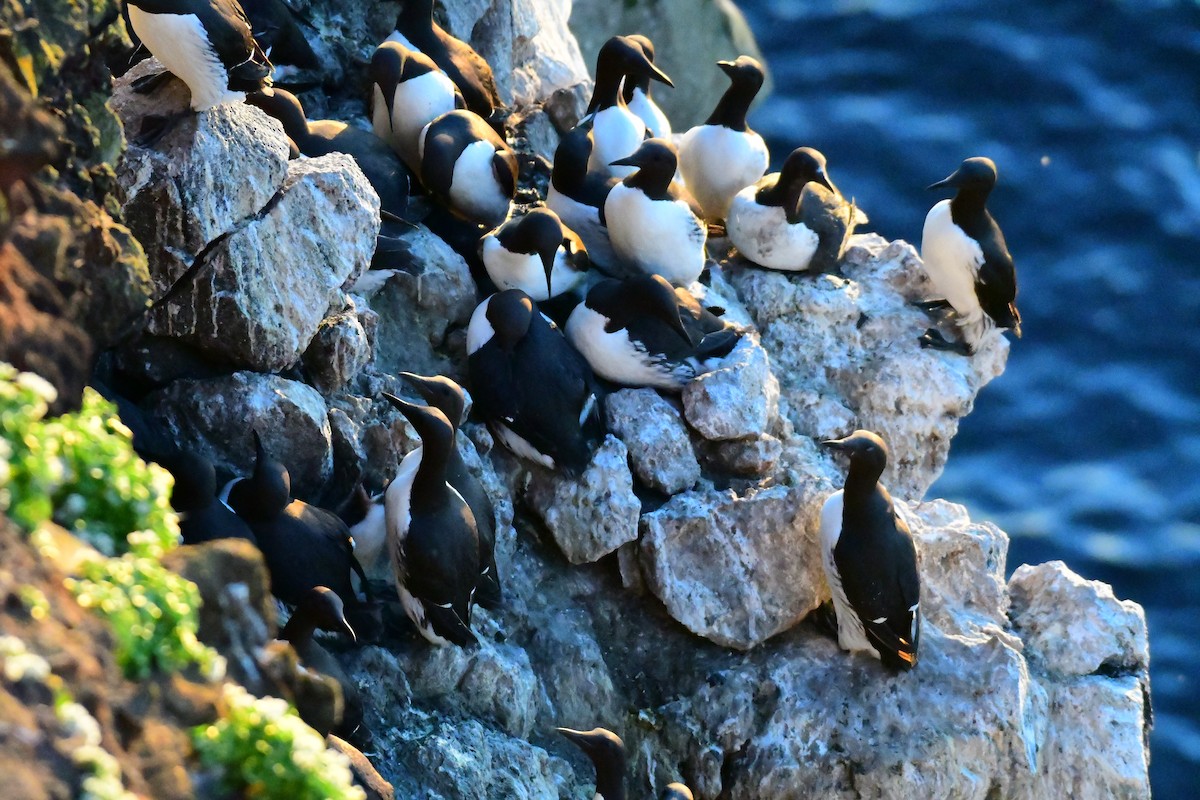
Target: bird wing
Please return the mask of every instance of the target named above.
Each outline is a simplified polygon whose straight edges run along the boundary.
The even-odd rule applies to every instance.
[[[403,544],[406,569],[405,588],[424,605],[427,618],[437,634],[456,644],[465,645],[476,640],[469,627],[471,606],[478,578],[479,552],[478,535],[473,523],[466,530],[467,536],[450,536],[451,530],[464,531],[457,526],[421,524],[415,514],[410,522],[409,533]],[[466,504],[455,491],[451,495],[466,509]]]
[[[976,292],[982,308],[986,314],[1002,326],[1009,326],[1019,324],[1020,318],[1015,306],[1017,287],[1014,262],[1008,250],[1002,233],[993,221],[989,220],[993,229],[994,236],[988,240],[983,249],[983,261],[978,270],[976,277]]]
[[[497,150],[493,157],[493,172],[506,198],[511,198],[515,196],[519,167],[516,155],[512,150],[506,147],[502,150]]]
[[[211,44],[229,75],[229,89],[236,91],[255,91],[271,84],[270,77],[273,67],[267,56],[253,36],[249,20],[240,5],[234,0],[212,0],[212,3],[202,4],[198,15],[208,35]]]

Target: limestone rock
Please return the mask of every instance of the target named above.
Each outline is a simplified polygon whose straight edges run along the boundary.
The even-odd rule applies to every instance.
[[[772,373],[769,359],[766,352],[753,335],[744,335],[732,352],[723,359],[717,369],[698,376],[684,387],[682,394],[685,414],[689,424],[708,440],[740,439],[765,434],[778,411],[779,383]]]
[[[765,476],[774,472],[782,454],[783,446],[779,439],[769,434],[764,434],[760,436],[707,443],[704,449],[705,459],[710,468],[743,476]]]
[[[321,322],[303,355],[304,365],[310,382],[323,393],[328,394],[342,387],[356,376],[371,358],[370,342],[352,305],[349,310],[327,318]]]
[[[622,389],[605,398],[605,410],[608,427],[627,447],[634,473],[645,484],[665,494],[674,494],[694,486],[701,477],[700,467],[689,441],[686,427],[681,420],[679,411],[653,389]]]
[[[640,548],[642,569],[648,588],[663,602],[670,614],[695,633],[727,647],[747,650],[795,624],[826,597],[819,552],[819,487],[816,483],[797,487],[776,487],[750,492],[741,497],[731,492],[695,492],[678,495],[663,507],[642,517]]]
[[[151,414],[164,422],[173,440],[210,458],[221,476],[250,475],[254,459],[253,430],[257,430],[269,454],[288,468],[294,497],[301,499],[316,499],[332,471],[331,435],[325,402],[317,391],[306,385],[276,376],[237,371],[230,376],[208,380],[181,380],[147,397],[142,406]]]
[[[1149,662],[1148,642],[1144,610],[1134,602],[1116,600],[1110,585],[1080,577],[1059,560],[1035,566],[1021,565],[1008,582],[1013,604],[1011,614],[1014,626],[1033,652],[1053,674],[1067,676],[1089,675],[1101,671],[1107,673],[1134,673],[1147,670]]]
[[[610,434],[597,450],[588,466],[579,478],[574,480],[547,470],[538,469],[532,474],[527,497],[534,511],[550,531],[559,546],[570,561],[577,564],[597,560],[637,537],[640,503],[633,493],[632,476],[628,468],[626,446]]]
[[[853,236],[842,267],[846,277],[791,275],[726,263],[724,276],[736,288],[759,330],[775,374],[781,378],[780,392],[797,435],[819,440],[844,436],[859,426],[879,432],[888,443],[892,454],[882,482],[898,497],[919,499],[942,471],[959,419],[969,413],[979,389],[1003,371],[1009,344],[999,333],[987,338],[972,358],[920,349],[918,338],[932,321],[909,303],[933,296],[917,252],[903,242],[888,243],[873,234]]]

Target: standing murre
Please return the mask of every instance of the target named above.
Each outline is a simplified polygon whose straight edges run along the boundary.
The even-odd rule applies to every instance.
[[[993,328],[1010,329],[1020,338],[1020,315],[1015,304],[1017,285],[1014,265],[1001,230],[987,210],[986,201],[998,178],[995,164],[985,157],[967,158],[953,174],[932,185],[928,189],[957,188],[955,198],[936,203],[926,217],[923,231],[921,252],[926,271],[937,290],[946,299],[919,304],[930,311],[948,305],[953,309],[955,322],[964,337],[961,343],[950,343],[933,327],[921,337],[921,346],[953,351],[968,355],[973,354],[984,336]]]
[[[316,586],[303,596],[288,621],[280,632],[278,638],[291,644],[304,668],[317,671],[337,681],[341,688],[343,703],[340,723],[331,731],[318,731],[326,735],[331,732],[348,739],[360,728],[363,720],[363,701],[357,686],[336,658],[313,638],[317,629],[344,634],[357,643],[356,633],[345,617],[343,603],[336,593],[324,586]],[[307,724],[314,725],[306,717]]]
[[[557,214],[565,225],[579,236],[587,250],[589,261],[601,269],[612,271],[619,261],[613,250],[608,229],[601,221],[601,212],[610,191],[619,181],[608,169],[589,169],[589,163],[594,144],[591,131],[585,127],[576,127],[563,136],[555,152],[550,184],[546,196],[546,205]]]
[[[650,137],[670,139],[673,130],[668,118],[651,97],[650,75],[640,75],[635,77],[627,78],[624,84],[622,93],[629,110],[641,119],[645,125]],[[627,38],[639,45],[649,61],[653,63],[655,59],[655,50],[652,41],[642,34],[631,34]]]
[[[672,182],[677,164],[676,150],[673,145],[663,139],[647,139],[633,154],[613,163],[632,167],[637,170],[611,189],[605,202],[601,221],[607,226],[613,249],[618,258],[646,273],[661,275],[674,284],[686,286],[699,278],[706,264],[707,226],[701,218],[689,195]]]
[[[488,274],[499,290],[520,289],[538,303],[572,290],[585,279],[588,262],[581,239],[564,226],[554,210],[538,207],[518,218],[510,219],[481,238],[478,251]]]
[[[518,176],[518,162],[515,153],[483,119],[469,111],[459,110],[444,114],[422,129],[418,141],[421,180],[426,189],[455,215],[473,222],[493,226],[501,224],[510,214]]]
[[[645,138],[646,124],[627,107],[621,92],[622,82],[645,76],[673,86],[671,79],[648,59],[640,44],[622,36],[613,36],[602,46],[597,56],[595,85],[590,103],[579,126],[591,130],[593,147],[589,160],[589,169],[598,171],[609,170],[617,177],[623,177],[634,170],[619,165],[614,170],[612,163],[634,152]]]
[[[625,778],[627,766],[626,748],[621,738],[611,731],[603,728],[595,728],[590,731],[581,731],[560,727],[555,729],[586,754],[593,764],[595,772],[595,791],[594,800],[625,800],[626,796]]]
[[[463,497],[445,481],[450,452],[455,447],[453,426],[439,409],[412,404],[386,392],[382,396],[398,409],[416,430],[423,444],[416,469],[402,467],[385,492],[388,548],[400,602],[420,634],[432,644],[468,646],[478,641],[470,628],[471,610],[479,577],[480,549],[475,517]]]
[[[547,468],[577,475],[586,467],[595,447],[604,435],[602,416],[593,385],[594,377],[585,359],[567,342],[555,325],[542,316],[526,293],[516,289],[495,293],[476,308],[469,323],[467,338],[468,365],[475,408],[486,421],[495,436],[515,455]]]
[[[495,514],[493,505],[480,478],[468,468],[456,444],[449,452],[446,474],[446,482],[461,494],[474,515],[480,543],[480,575],[475,598],[476,603],[488,609],[496,609],[502,604],[502,588],[495,560]],[[411,385],[430,406],[442,412],[450,422],[456,434],[463,420],[466,404],[465,391],[455,381],[443,376],[426,377],[402,371],[397,375]]]
[[[236,0],[130,0],[127,5],[130,25],[138,39],[167,69],[187,85],[191,93],[191,109],[202,112],[223,104],[242,102],[247,94],[271,85],[272,64],[254,38],[246,14]],[[162,137],[172,119],[147,117],[153,128],[144,128],[141,135],[146,146]]]
[[[608,279],[593,285],[584,302],[573,310],[566,324],[567,338],[586,359],[595,374],[610,381],[632,387],[646,386],[677,392],[698,374],[708,371],[711,367],[707,360],[728,352],[732,345],[724,334],[695,343],[681,318],[679,299],[673,287],[660,275],[644,275],[624,280]],[[708,352],[704,344],[710,344],[715,352]]]
[[[858,211],[840,201],[840,194],[827,174],[825,156],[813,148],[801,147],[789,154],[779,173],[771,173],[754,184],[743,189],[734,197],[729,209],[727,227],[729,239],[743,257],[762,267],[793,272],[809,270],[821,244],[821,232],[825,226],[814,222],[814,216],[827,212],[831,203],[835,213],[848,218],[842,222],[848,226]],[[830,203],[822,202],[825,196],[812,189],[813,184],[824,188],[830,197]],[[829,243],[834,249],[834,261],[840,253],[841,240]]]
[[[421,129],[444,113],[465,108],[463,97],[452,81],[428,56],[392,41],[384,41],[372,55],[369,71],[372,84],[372,122],[375,135],[387,142],[412,170],[419,170],[418,142]]]
[[[433,0],[401,0],[401,7],[395,23],[395,30],[385,41],[398,42],[411,50],[415,50],[429,57],[450,79],[459,89],[468,109],[488,121],[496,109],[503,107],[490,65],[465,42],[452,36],[433,20]]]
[[[744,188],[753,184],[763,176],[768,166],[769,156],[764,139],[748,127],[746,117],[749,107],[763,84],[764,74],[761,63],[744,54],[733,61],[716,62],[732,82],[703,126],[694,127],[684,134],[679,146],[679,168],[686,186],[704,211],[704,218],[713,221],[725,219],[734,196]]]
[[[920,582],[914,545],[908,526],[896,512],[890,495],[878,480],[887,464],[888,449],[881,437],[869,431],[859,430],[842,439],[822,442],[823,446],[849,456],[850,465],[843,490],[836,491],[827,499],[822,510],[820,528],[822,563],[833,596],[840,648],[850,651],[866,651],[892,670],[909,670],[917,665],[920,628]]]

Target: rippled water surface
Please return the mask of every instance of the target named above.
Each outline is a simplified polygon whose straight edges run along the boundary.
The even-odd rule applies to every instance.
[[[956,439],[948,469],[930,493],[966,503],[975,516],[993,519],[1013,536],[1009,565],[1060,558],[1085,576],[1112,582],[1118,596],[1143,603],[1150,620],[1155,724],[1152,736],[1152,781],[1156,798],[1193,797],[1200,763],[1200,634],[1200,148],[1200,3],[1067,1],[740,0],[773,71],[777,91],[750,121],[769,140],[774,168],[795,145],[814,145],[827,155],[833,179],[870,214],[874,231],[918,243],[925,212],[937,198],[921,188],[949,174],[965,156],[986,155],[997,161],[1001,179],[989,205],[1003,228],[1018,267],[1025,338],[1015,342],[1006,374],[985,389]]]

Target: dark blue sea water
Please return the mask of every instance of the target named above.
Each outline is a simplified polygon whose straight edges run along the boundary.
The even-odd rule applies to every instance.
[[[1111,582],[1118,596],[1143,603],[1150,621],[1155,726],[1152,736],[1152,785],[1158,798],[1195,797],[1200,755],[1200,434],[1200,6],[1194,2],[950,0],[741,0],[773,71],[776,93],[750,120],[770,143],[775,167],[794,146],[813,145],[827,154],[832,178],[870,214],[874,231],[918,243],[925,213],[936,198],[922,188],[952,172],[964,157],[986,154],[998,163],[1001,179],[989,205],[1004,230],[1018,267],[1025,338],[1015,342],[1005,375],[986,388],[956,439],[946,473],[930,493],[965,503],[977,517],[993,519],[1013,536],[1009,566],[1060,558],[1085,576]]]

